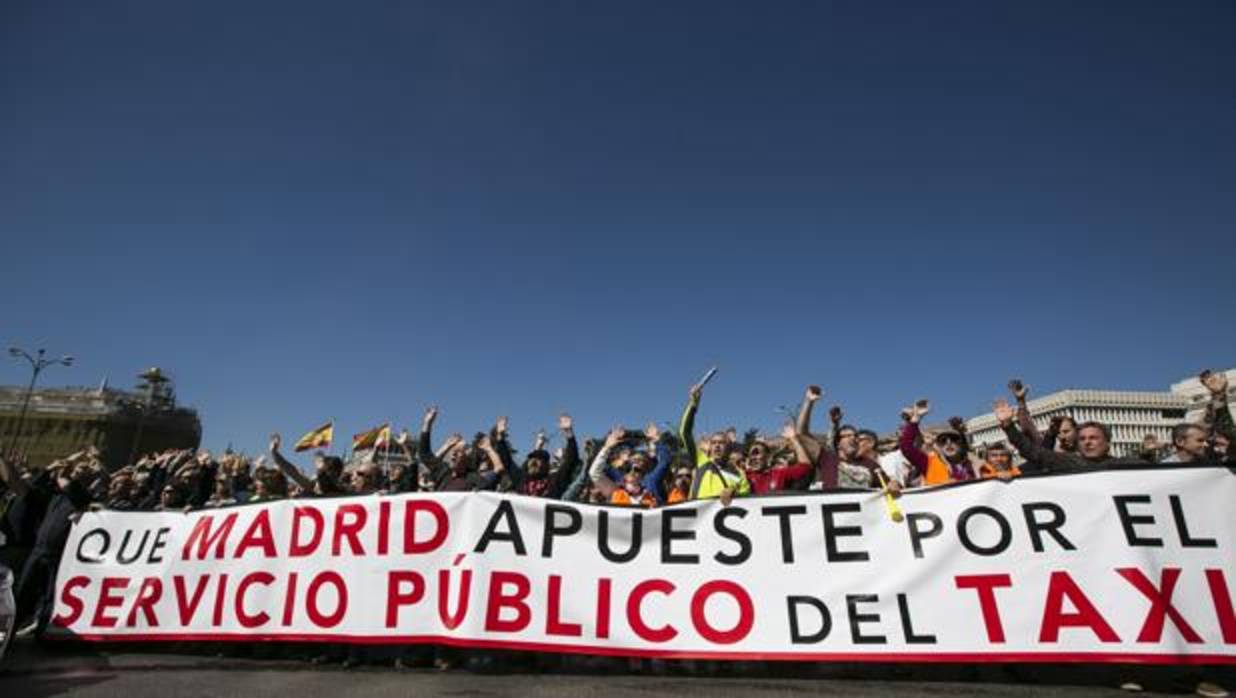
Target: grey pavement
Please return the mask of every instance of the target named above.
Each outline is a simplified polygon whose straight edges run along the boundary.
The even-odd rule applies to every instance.
[[[316,698],[320,696],[534,696],[578,698],[596,696],[805,696],[1096,696],[1131,697],[1116,687],[1123,676],[1134,675],[1162,692],[1146,692],[1138,695],[1192,695],[1183,684],[1177,685],[1180,672],[1161,668],[1039,666],[991,667],[853,665],[818,667],[769,663],[733,665],[643,663],[620,660],[582,660],[549,673],[525,670],[527,659],[515,659],[483,671],[396,670],[391,666],[370,665],[346,669],[337,664],[320,665],[280,659],[257,660],[211,655],[156,653],[111,647],[104,651],[88,648],[46,650],[31,642],[19,642],[0,668],[0,698],[41,698],[45,696],[168,696],[222,696]],[[1231,690],[1232,672],[1225,668],[1217,678]]]

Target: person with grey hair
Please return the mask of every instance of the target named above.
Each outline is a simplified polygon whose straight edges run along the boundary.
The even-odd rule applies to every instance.
[[[1103,467],[1126,465],[1145,465],[1146,461],[1136,458],[1118,458],[1111,455],[1111,431],[1106,425],[1093,421],[1083,422],[1077,428],[1077,453],[1067,453],[1050,450],[1025,435],[1015,423],[1017,411],[1001,398],[994,403],[994,416],[1007,437],[1008,441],[1027,461],[1022,470],[1027,473],[1033,472],[1056,473],[1077,472]]]
[[[1198,377],[1211,394],[1211,400],[1202,423],[1183,422],[1175,426],[1171,433],[1173,452],[1160,462],[1165,463],[1188,463],[1202,461],[1231,462],[1226,452],[1217,452],[1212,446],[1214,437],[1222,436],[1230,439],[1235,427],[1231,412],[1227,403],[1227,378],[1223,374],[1204,370]]]
[[[1173,452],[1161,461],[1165,464],[1176,463],[1186,463],[1210,459],[1207,429],[1198,424],[1186,422],[1178,424],[1173,428],[1171,433]]]

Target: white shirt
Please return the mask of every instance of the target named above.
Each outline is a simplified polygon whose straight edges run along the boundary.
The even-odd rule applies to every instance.
[[[887,477],[898,482],[901,487],[914,487],[921,486],[921,477],[913,476],[913,468],[909,462],[898,449],[885,454],[879,458],[879,465]]]

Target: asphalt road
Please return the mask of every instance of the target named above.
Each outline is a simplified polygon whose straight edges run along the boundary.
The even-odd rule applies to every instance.
[[[1153,691],[1139,695],[1191,695],[1191,686],[1176,683],[1179,671],[1114,667],[932,667],[844,666],[810,667],[772,664],[720,665],[675,665],[584,660],[546,674],[531,667],[526,657],[515,657],[501,665],[445,672],[424,668],[397,671],[388,664],[343,668],[337,663],[321,665],[278,659],[257,659],[117,650],[46,650],[30,642],[20,642],[0,669],[0,698],[41,698],[45,696],[120,696],[124,698],[198,696],[226,696],[298,698],[346,696],[501,696],[582,698],[596,696],[781,696],[1108,696],[1129,698],[1117,685],[1127,674],[1142,678]],[[1235,673],[1225,669],[1212,678],[1231,689]]]

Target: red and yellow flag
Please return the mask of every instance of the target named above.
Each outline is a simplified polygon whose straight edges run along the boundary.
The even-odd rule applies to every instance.
[[[306,434],[297,441],[294,448],[296,452],[320,448],[327,448],[331,445],[333,438],[333,421]]]
[[[376,448],[388,445],[391,437],[391,430],[389,424],[383,424],[383,425],[359,434],[355,435],[352,440],[352,451],[358,450]]]

